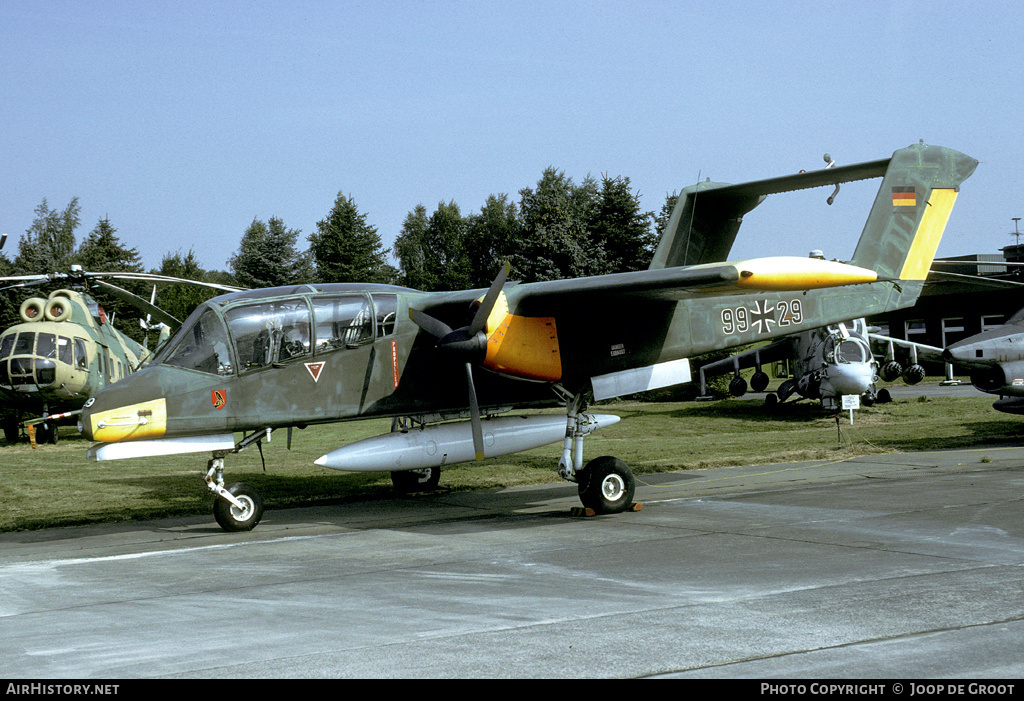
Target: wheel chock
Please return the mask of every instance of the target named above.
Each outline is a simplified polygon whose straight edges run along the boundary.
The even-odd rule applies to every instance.
[[[598,515],[596,511],[588,507],[584,507],[573,507],[571,510],[571,517],[592,517]],[[642,503],[632,503],[624,511],[635,512],[641,511],[644,508]]]

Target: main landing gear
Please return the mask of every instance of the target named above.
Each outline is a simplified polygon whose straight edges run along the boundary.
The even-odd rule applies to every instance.
[[[583,392],[572,397],[562,390],[567,404],[567,429],[558,470],[560,476],[567,480],[577,482],[579,497],[584,508],[596,514],[611,514],[620,513],[635,507],[633,500],[635,489],[635,479],[628,465],[620,459],[610,456],[602,456],[583,464],[582,441],[596,428],[591,417],[585,414],[587,404]]]

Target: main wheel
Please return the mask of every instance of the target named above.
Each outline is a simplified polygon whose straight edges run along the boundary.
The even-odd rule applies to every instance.
[[[401,494],[432,491],[436,489],[439,483],[440,473],[440,467],[428,468],[391,472],[391,477],[395,490]]]
[[[251,531],[259,522],[264,510],[262,499],[258,491],[246,483],[235,483],[228,486],[227,490],[241,503],[243,508],[238,507],[225,499],[218,497],[214,505],[214,515],[217,522],[224,530],[231,532]]]
[[[629,467],[620,459],[608,455],[591,460],[578,475],[578,492],[582,504],[600,514],[611,514],[623,512],[632,504],[635,488],[635,480]]]

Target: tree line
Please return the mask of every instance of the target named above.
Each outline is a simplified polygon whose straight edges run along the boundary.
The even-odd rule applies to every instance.
[[[659,236],[677,196],[669,194],[659,212],[644,211],[628,177],[588,177],[577,183],[556,168],[546,168],[535,187],[521,189],[517,203],[506,194],[489,195],[479,211],[464,215],[455,201],[441,202],[431,214],[422,203],[408,213],[391,249],[384,248],[380,235],[351,197],[339,192],[332,208],[308,236],[308,248],[300,251],[301,230],[290,228],[279,218],[255,219],[242,234],[238,248],[227,262],[228,270],[204,270],[192,251],[166,253],[159,266],[148,272],[194,280],[255,288],[307,283],[351,282],[395,284],[426,291],[486,288],[504,261],[511,264],[511,278],[528,282],[647,269]],[[76,241],[80,209],[77,196],[63,210],[51,209],[45,198],[36,209],[32,225],[21,236],[13,259],[0,251],[0,276],[67,272],[75,264],[94,272],[146,272],[137,249],[122,243],[109,219],[104,216],[78,245]],[[155,303],[181,320],[216,291],[181,285],[161,285]],[[18,305],[34,288],[26,287],[0,291],[0,329],[18,322]],[[107,309],[133,319],[138,317],[121,302],[93,291]],[[148,300],[146,283],[124,282],[123,287]],[[118,326],[128,334],[140,338],[142,330],[126,321]]]

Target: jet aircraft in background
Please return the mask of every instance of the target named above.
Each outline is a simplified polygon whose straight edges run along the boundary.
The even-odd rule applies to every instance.
[[[941,362],[967,373],[973,386],[981,391],[1000,396],[992,407],[1000,411],[1013,414],[1024,414],[1024,309],[1021,309],[1003,324],[950,344],[945,349],[904,340],[884,338],[883,340],[909,349],[913,357],[936,362]]]

